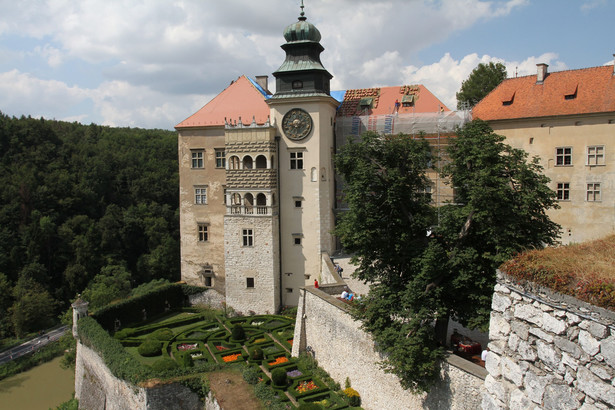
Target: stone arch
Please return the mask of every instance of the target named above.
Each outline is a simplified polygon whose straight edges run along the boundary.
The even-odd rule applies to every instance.
[[[267,167],[267,158],[263,155],[258,155],[256,158],[255,164],[255,168],[258,169],[266,169]]]
[[[266,206],[267,204],[267,199],[265,194],[263,193],[259,193],[256,197],[256,202],[257,206]]]
[[[253,160],[251,156],[249,155],[247,155],[243,157],[243,169],[252,169],[253,167]]]
[[[239,158],[235,155],[234,155],[229,158],[229,169],[233,170],[237,170],[240,169],[240,162]]]
[[[247,192],[244,196],[244,203],[245,213],[248,214],[252,214],[253,212],[254,202],[254,198],[253,194]]]

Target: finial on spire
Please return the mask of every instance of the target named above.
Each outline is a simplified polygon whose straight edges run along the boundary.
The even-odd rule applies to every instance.
[[[301,0],[301,4],[300,9],[301,7],[301,11],[300,15],[299,20],[306,20],[304,9],[304,0]]]

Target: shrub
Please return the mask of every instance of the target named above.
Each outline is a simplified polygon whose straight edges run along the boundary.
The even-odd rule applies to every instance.
[[[125,328],[118,331],[114,334],[114,338],[119,340],[124,339],[129,337],[134,333],[134,329],[132,328]]]
[[[237,340],[245,340],[245,331],[241,325],[239,324],[235,324],[232,330],[232,339]]]
[[[191,352],[187,351],[185,352],[180,352],[176,353],[178,365],[184,368],[191,367],[195,366],[194,365],[194,362],[191,355]]]
[[[277,368],[272,371],[271,375],[273,384],[276,386],[278,386],[282,387],[287,385],[287,378],[286,369],[278,368]]]
[[[242,371],[242,375],[245,381],[248,383],[253,385],[258,383],[261,375],[261,373],[257,368],[250,366],[243,366]]]
[[[150,336],[153,338],[160,341],[170,341],[174,336],[174,335],[173,331],[169,328],[161,328],[157,330]]]
[[[263,359],[263,352],[261,348],[257,346],[251,351],[250,358],[252,360],[258,361]]]
[[[160,341],[154,339],[148,338],[138,347],[138,351],[141,356],[148,357],[157,356],[161,354],[162,344]]]
[[[169,358],[163,358],[153,363],[152,368],[154,371],[159,372],[164,372],[168,371],[173,370],[179,367],[177,363],[173,360]]]
[[[360,406],[361,401],[359,393],[351,387],[347,387],[349,388],[344,389],[344,394],[348,397],[349,401],[349,403],[352,407],[356,407]]]

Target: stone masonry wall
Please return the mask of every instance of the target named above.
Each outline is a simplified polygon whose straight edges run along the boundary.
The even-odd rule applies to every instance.
[[[498,273],[498,280],[493,298],[490,325],[490,343],[485,366],[489,373],[485,380],[485,391],[482,404],[484,409],[532,409],[536,408],[553,409],[603,409],[615,407],[615,313],[588,304],[571,297],[559,294],[531,283],[518,283],[503,273]]]
[[[481,391],[486,373],[484,368],[452,355],[443,365],[442,374],[443,381],[434,387],[428,394],[414,395],[401,387],[397,377],[382,370],[378,364],[383,358],[374,348],[373,341],[348,314],[346,304],[338,299],[310,286],[302,289],[299,302],[292,355],[297,357],[300,350],[312,351],[318,363],[343,387],[347,376],[350,380],[352,387],[358,391],[361,396],[363,409],[476,409],[480,407]]]
[[[119,379],[112,375],[102,359],[95,351],[78,342],[75,375],[75,396],[79,401],[79,408],[90,410],[122,410],[126,409],[137,410],[165,410],[169,409],[188,410],[203,408],[198,396],[188,388],[176,383],[166,384],[148,388],[138,387]]]

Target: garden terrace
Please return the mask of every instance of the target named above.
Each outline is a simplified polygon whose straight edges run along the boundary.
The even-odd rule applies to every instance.
[[[597,306],[613,310],[615,306],[615,234],[602,239],[589,242],[539,250],[532,250],[521,253],[503,264],[500,269],[511,277],[517,279],[530,281]]]
[[[296,359],[291,357],[294,332],[294,318],[277,315],[263,315],[229,318],[222,312],[184,308],[167,312],[166,316],[151,320],[134,327],[118,329],[112,336],[90,317],[79,320],[79,333],[81,341],[98,352],[116,377],[143,386],[155,379],[171,381],[193,379],[185,384],[194,389],[204,374],[230,366],[240,367],[247,382],[255,385],[255,391],[268,389],[277,402],[294,407],[304,403],[316,402],[330,409],[349,408],[349,399],[344,393],[337,393],[339,386],[321,369],[311,363],[309,358]]]

